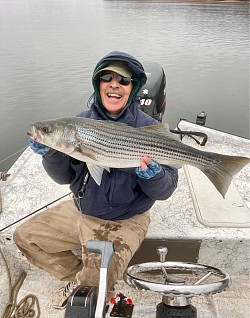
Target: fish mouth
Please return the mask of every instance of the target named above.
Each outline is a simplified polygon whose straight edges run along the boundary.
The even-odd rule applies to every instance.
[[[30,136],[33,141],[40,142],[43,140],[43,136],[41,131],[36,128],[34,124],[32,125],[31,126],[31,131],[29,131],[28,130],[27,135]]]

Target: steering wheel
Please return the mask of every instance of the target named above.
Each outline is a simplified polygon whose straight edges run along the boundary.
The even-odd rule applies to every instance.
[[[164,261],[167,252],[167,248],[163,247],[158,248],[158,253],[161,257],[160,262],[151,262],[138,264],[128,267],[124,274],[124,279],[127,284],[137,289],[154,291],[166,296],[179,297],[179,296],[186,297],[191,297],[201,295],[205,295],[217,293],[222,291],[229,287],[231,283],[230,277],[228,273],[224,271],[214,267],[201,264],[184,262],[174,262]]]

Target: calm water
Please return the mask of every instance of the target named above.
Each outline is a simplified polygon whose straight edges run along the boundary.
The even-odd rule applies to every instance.
[[[191,3],[149,3],[141,1],[63,0],[0,0],[0,134],[0,171],[7,170],[16,158],[13,154],[27,145],[26,133],[31,122],[41,119],[73,115],[86,108],[86,102],[92,92],[91,75],[97,61],[105,54],[113,50],[122,50],[132,54],[142,61],[158,61],[163,67],[167,76],[167,90],[168,100],[167,109],[164,119],[174,128],[180,117],[195,121],[197,113],[205,109],[208,113],[207,122],[208,126],[245,137],[249,137],[249,50],[248,3],[211,3],[207,4]]]

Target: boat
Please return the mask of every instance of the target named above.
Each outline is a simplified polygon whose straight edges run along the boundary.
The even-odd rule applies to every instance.
[[[169,312],[176,307],[179,311],[189,307],[194,311],[189,315],[183,313],[176,317],[223,318],[249,317],[249,301],[250,211],[250,194],[249,190],[250,172],[250,165],[246,165],[233,179],[225,198],[221,196],[206,177],[198,169],[188,166],[179,169],[179,184],[174,194],[167,201],[157,201],[151,209],[151,223],[146,237],[141,246],[132,259],[124,276],[116,285],[117,297],[109,307],[103,317],[117,317],[152,318],[175,317]],[[49,178],[41,165],[41,156],[37,155],[28,147],[9,170],[7,180],[0,182],[0,188],[2,195],[2,212],[0,216],[0,318],[13,317],[4,315],[5,307],[11,302],[16,304],[24,300],[20,305],[21,310],[27,305],[34,309],[34,317],[51,318],[67,317],[67,309],[61,310],[52,308],[52,294],[64,284],[29,263],[14,244],[12,237],[13,232],[18,225],[28,218],[70,197],[71,193],[67,185],[58,185]],[[249,157],[250,140],[210,128],[205,125],[205,112],[197,117],[196,123],[181,118],[175,130],[184,143],[204,150]],[[165,85],[165,74],[161,68],[153,66],[153,71],[161,72],[157,80],[161,82],[162,100],[151,108],[146,106],[153,106],[155,97],[150,94],[150,88],[144,87],[141,93],[142,107],[161,122],[164,111],[166,94]],[[194,273],[197,282],[192,285],[192,292],[184,294],[182,277]],[[214,289],[207,291],[201,288],[209,284],[206,280],[209,275],[218,273],[216,287],[210,282]],[[136,265],[140,263],[150,280],[134,276],[142,269]],[[169,314],[159,312],[160,305],[167,301]],[[172,289],[167,300],[164,294],[159,289]],[[159,270],[163,272],[160,283],[155,281],[159,274]],[[171,274],[164,277],[164,268],[170,269]],[[115,307],[124,311],[119,313],[114,312]],[[95,317],[81,314],[74,317]],[[178,269],[177,279],[171,278]],[[125,313],[124,305],[129,310]],[[152,74],[150,69],[146,74]],[[197,278],[201,272],[201,279]],[[130,300],[124,303],[123,299]]]

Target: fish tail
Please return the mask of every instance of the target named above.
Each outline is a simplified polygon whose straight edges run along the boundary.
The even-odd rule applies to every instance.
[[[213,164],[208,167],[201,169],[204,173],[214,185],[216,188],[224,198],[232,180],[232,177],[237,173],[246,165],[250,162],[250,159],[246,157],[232,156],[224,155],[220,154],[216,154],[216,164],[213,160]]]

